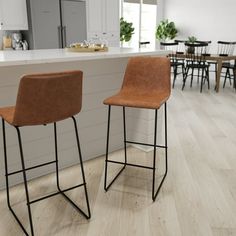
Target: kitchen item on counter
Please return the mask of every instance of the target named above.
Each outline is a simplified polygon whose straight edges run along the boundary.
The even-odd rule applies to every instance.
[[[22,34],[19,32],[14,32],[16,33],[12,33],[12,48],[16,50],[21,50],[23,49],[22,44]]]
[[[88,41],[89,45],[91,45],[100,46],[101,48],[108,47],[108,41],[104,38],[94,37],[89,40]]]
[[[104,52],[108,51],[108,47],[104,44],[100,43],[102,42],[97,43],[84,41],[85,42],[79,42],[71,44],[70,45],[70,46],[66,48],[67,51],[72,52]]]
[[[3,50],[12,50],[12,40],[10,36],[3,36]]]
[[[81,48],[69,47],[64,49],[69,52],[107,52],[108,50],[108,48],[106,47],[102,48],[98,47],[97,48],[93,47],[87,48]]]
[[[26,40],[23,40],[22,44],[23,50],[28,50],[28,44]]]
[[[22,42],[21,40],[18,44],[18,41],[15,45],[15,48],[13,49],[18,50],[23,50]]]

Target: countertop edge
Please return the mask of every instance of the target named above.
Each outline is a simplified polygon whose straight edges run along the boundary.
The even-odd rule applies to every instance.
[[[0,51],[0,67],[9,66],[13,66],[28,65],[37,64],[58,63],[69,62],[82,61],[97,60],[106,59],[121,58],[139,56],[158,55],[162,56],[167,54],[167,51],[161,50],[157,50],[135,49],[129,48],[125,49],[121,48],[112,48],[111,51],[105,52],[84,53],[72,52],[68,52],[62,49],[37,50],[21,51]]]

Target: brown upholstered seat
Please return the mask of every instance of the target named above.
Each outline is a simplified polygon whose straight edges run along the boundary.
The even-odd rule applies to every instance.
[[[80,71],[68,71],[68,72],[37,74],[23,76],[20,82],[16,104],[15,106],[11,107],[0,108],[0,116],[10,124],[16,126],[37,125],[55,122],[68,118],[80,112],[82,103],[82,79],[83,73]]]
[[[127,66],[122,87],[118,94],[115,95],[104,100],[104,104],[109,105],[123,106],[140,108],[159,109],[162,104],[169,98],[171,89],[170,86],[170,63],[168,58],[162,57],[136,57],[130,59]]]
[[[15,111],[15,106],[10,106],[12,107],[8,107],[0,108],[0,116],[10,124],[14,123],[13,122],[13,119]]]

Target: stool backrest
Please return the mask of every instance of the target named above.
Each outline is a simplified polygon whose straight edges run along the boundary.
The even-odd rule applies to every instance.
[[[129,59],[124,78],[122,88],[122,92],[137,95],[143,95],[153,93],[165,93],[170,94],[171,89],[170,76],[170,59],[165,57],[136,57]]]
[[[82,79],[83,75],[82,71],[68,71],[66,72],[52,73],[38,74],[26,75],[22,77],[19,86],[13,122],[16,126],[35,125],[45,124],[59,121],[70,117],[80,112],[82,104]]]

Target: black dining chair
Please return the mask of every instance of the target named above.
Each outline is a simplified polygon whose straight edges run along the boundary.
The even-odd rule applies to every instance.
[[[207,44],[206,48],[205,49],[205,54],[203,55],[208,56],[212,55],[210,53],[210,48],[212,41],[208,40],[209,41],[197,40],[196,39],[195,43],[200,43]],[[209,72],[213,72],[217,69],[217,63],[215,61],[207,60],[207,61],[209,65]],[[198,78],[197,82],[199,83],[200,71],[198,68]],[[215,66],[215,69],[212,71],[210,69],[211,65]]]
[[[229,42],[223,41],[219,41],[217,42],[218,46],[218,54],[221,56],[226,56],[233,55],[233,54],[235,47],[236,42]]]
[[[217,44],[217,54],[220,56],[222,56],[226,57],[232,55],[233,55],[235,47],[236,42],[231,41],[218,41]],[[229,76],[231,70],[234,71],[234,65],[229,62],[224,62],[222,65],[222,69],[224,69],[221,74],[225,79],[226,80],[227,78],[232,78],[232,76]],[[217,62],[209,61],[209,65],[213,65],[214,67],[214,69],[210,72],[214,72],[215,74],[215,78],[217,75]],[[223,88],[225,86],[225,82],[224,84]],[[231,83],[231,79],[230,80]]]
[[[227,78],[229,79],[230,86],[232,84],[231,81],[232,79],[233,81],[233,87],[235,90],[236,92],[236,61],[235,59],[234,64],[229,63],[225,63],[224,68],[226,69],[224,81],[223,86],[224,89],[225,87],[225,86]],[[232,74],[231,72],[232,70]]]
[[[178,43],[178,53],[180,54],[184,54],[185,50],[185,44],[186,40],[179,39],[175,39],[174,42]]]
[[[202,44],[207,44],[205,54],[207,55],[211,54],[209,53],[210,49],[210,46],[212,42],[213,41],[208,40],[210,41],[206,41],[198,40],[194,42],[200,44],[204,43]]]
[[[236,65],[234,61],[233,65],[229,60],[228,62],[224,62],[222,65],[222,69],[221,76],[225,77],[224,78],[224,80],[223,89],[225,86],[227,78],[229,79],[230,84],[231,86],[231,80],[233,80],[233,86],[235,89],[235,79],[236,81],[235,71]],[[230,41],[232,42],[226,41],[218,41],[218,53],[220,56],[224,56],[226,57],[232,55],[233,55],[236,43],[235,41]]]
[[[185,71],[186,70],[183,82],[182,90],[184,89],[188,76],[191,75],[191,80],[190,87],[192,87],[192,84],[194,75],[194,71],[197,70],[198,74],[197,76],[199,77],[199,73],[201,72],[201,81],[200,92],[202,92],[203,84],[204,84],[206,80],[208,84],[208,89],[210,89],[209,76],[209,65],[205,58],[206,56],[207,48],[208,44],[206,43],[190,43],[186,42],[185,44],[186,50],[186,61],[187,59],[186,67]],[[191,74],[189,74],[190,68],[191,70]]]
[[[183,54],[185,53],[179,50],[179,43],[177,42],[161,42],[160,44],[162,49],[167,50],[171,52],[168,54],[169,59],[170,57],[171,65],[172,69],[173,67],[173,72],[174,76],[173,81],[172,88],[174,88],[175,83],[177,75],[180,74],[182,74],[184,80],[185,68],[185,64],[184,59],[180,58],[178,58],[178,54]],[[181,72],[178,72],[178,68],[181,68]]]

